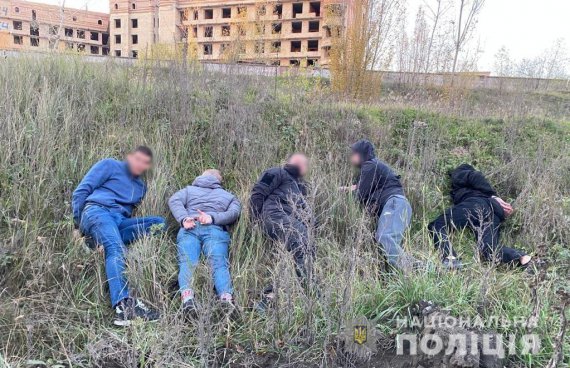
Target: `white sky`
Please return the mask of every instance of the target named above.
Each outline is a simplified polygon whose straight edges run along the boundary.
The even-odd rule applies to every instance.
[[[493,64],[494,56],[498,49],[504,45],[509,49],[513,58],[518,59],[526,57],[532,58],[550,46],[558,38],[565,38],[567,47],[570,47],[570,0],[487,0],[481,15],[478,27],[478,33],[483,51],[479,65],[479,70],[490,70]],[[90,10],[108,12],[109,0],[66,0],[66,6],[82,8],[86,6]],[[422,4],[422,0],[409,0],[409,10],[410,22],[413,22],[418,4]],[[62,0],[34,0],[41,3],[60,4]]]

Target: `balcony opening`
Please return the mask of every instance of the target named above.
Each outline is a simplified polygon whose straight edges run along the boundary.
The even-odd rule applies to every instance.
[[[302,33],[302,22],[300,21],[296,22],[292,22],[292,33]]]
[[[319,41],[317,40],[308,40],[308,51],[310,52],[314,52],[319,51]]]
[[[204,19],[211,20],[209,19],[213,19],[213,9],[205,9],[204,12]]]
[[[294,18],[298,17],[296,16],[303,13],[303,3],[294,3],[293,6],[293,18]]]
[[[320,28],[320,22],[318,21],[310,21],[309,24],[309,32],[319,32]]]
[[[230,8],[222,8],[222,18],[231,18],[232,9]]]
[[[296,52],[301,52],[302,42],[300,41],[291,41],[291,52],[295,53]]]
[[[314,15],[318,17],[320,16],[321,8],[321,2],[310,2],[309,5],[310,9],[309,12],[316,14]]]
[[[283,11],[283,6],[282,4],[278,4],[274,6],[273,11],[273,15],[277,15],[278,19],[282,19]]]

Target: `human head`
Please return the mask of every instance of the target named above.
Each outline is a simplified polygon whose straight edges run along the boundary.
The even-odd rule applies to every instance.
[[[220,171],[216,169],[206,169],[202,174],[202,176],[213,176],[218,179],[220,183],[222,182],[223,178]]]
[[[375,149],[373,144],[367,140],[363,139],[358,141],[351,146],[351,152],[350,161],[352,165],[359,167],[366,161],[372,160],[375,156]]]
[[[290,155],[287,161],[288,166],[289,165],[294,166],[299,170],[299,175],[302,177],[307,175],[309,168],[309,161],[306,155],[302,153],[295,153],[291,155]]]
[[[153,159],[153,155],[152,151],[149,147],[143,146],[139,146],[127,154],[126,160],[130,171],[133,176],[141,176],[152,167]]]

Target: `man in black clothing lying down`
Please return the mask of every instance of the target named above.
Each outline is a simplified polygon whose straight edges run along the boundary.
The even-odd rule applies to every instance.
[[[498,197],[496,192],[481,172],[477,171],[471,166],[463,163],[451,172],[451,195],[454,205],[427,226],[433,236],[435,247],[441,249],[444,267],[451,269],[460,269],[462,264],[450,242],[448,232],[454,229],[462,229],[468,227],[472,230],[477,238],[479,250],[485,260],[527,267],[532,257],[520,250],[499,245],[500,229],[501,224],[512,212],[512,207]]]

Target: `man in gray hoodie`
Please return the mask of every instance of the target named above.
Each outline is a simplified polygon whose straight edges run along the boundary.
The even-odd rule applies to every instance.
[[[210,263],[213,273],[214,285],[221,302],[233,307],[232,286],[229,270],[229,255],[230,235],[226,228],[237,221],[241,210],[241,204],[235,195],[223,189],[221,185],[222,177],[219,171],[214,169],[209,169],[195,179],[191,185],[175,193],[169,200],[168,204],[173,215],[181,227],[177,237],[177,242],[179,262],[179,274],[178,278],[184,311],[192,313],[196,311],[196,306],[192,284],[193,272],[198,264],[202,251]]]

